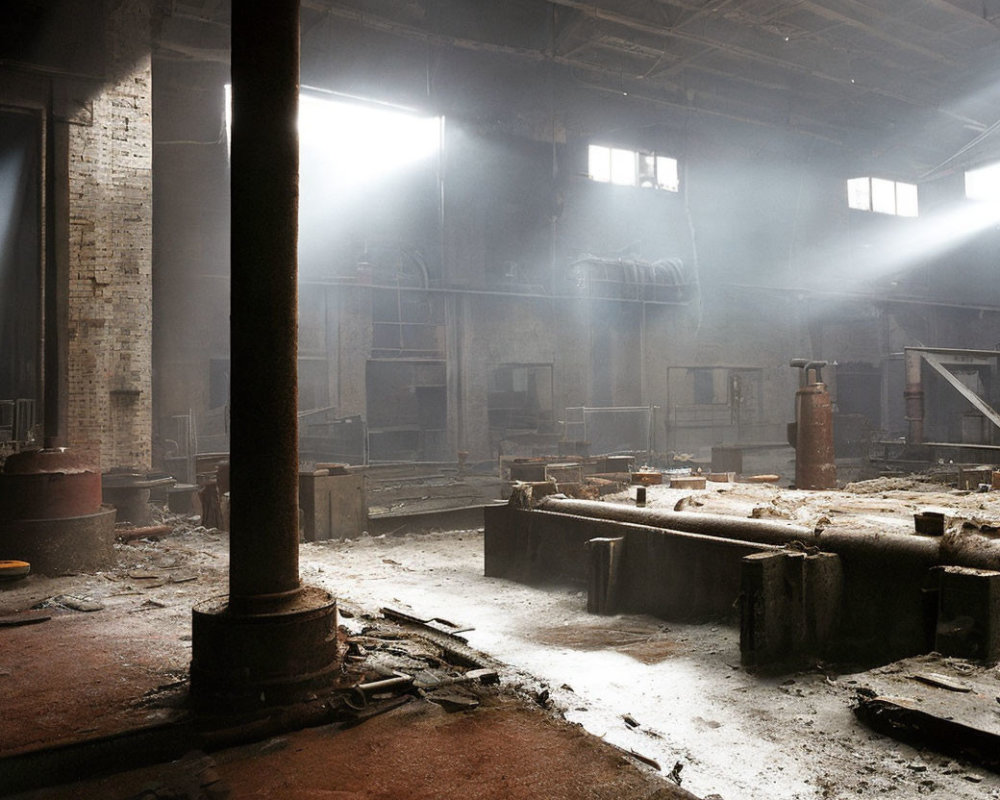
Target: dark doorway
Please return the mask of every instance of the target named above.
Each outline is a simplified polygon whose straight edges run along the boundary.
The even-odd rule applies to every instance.
[[[10,109],[0,109],[0,404],[0,440],[23,440],[34,434],[41,379],[41,288],[40,145],[41,139],[40,120],[36,114]]]

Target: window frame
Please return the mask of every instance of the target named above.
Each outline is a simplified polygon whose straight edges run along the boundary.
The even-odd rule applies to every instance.
[[[846,185],[848,209],[906,218],[915,218],[919,216],[919,188],[917,184],[870,176],[847,178]]]
[[[587,152],[588,160],[587,178],[595,182],[623,186],[672,192],[680,192],[679,165],[677,159],[654,150],[635,150],[593,143],[589,143]]]

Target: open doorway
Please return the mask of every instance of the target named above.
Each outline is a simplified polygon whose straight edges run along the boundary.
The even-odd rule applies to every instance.
[[[36,113],[0,108],[0,443],[25,443],[37,436],[41,388],[41,290],[41,204],[40,199],[41,165],[41,122]]]

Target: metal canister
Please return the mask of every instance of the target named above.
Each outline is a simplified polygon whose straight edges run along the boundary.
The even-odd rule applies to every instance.
[[[796,358],[790,365],[802,368],[804,380],[795,395],[795,446],[796,452],[795,487],[801,489],[836,489],[836,470],[833,439],[833,412],[831,399],[826,386],[821,379],[820,370],[827,362],[812,362]]]

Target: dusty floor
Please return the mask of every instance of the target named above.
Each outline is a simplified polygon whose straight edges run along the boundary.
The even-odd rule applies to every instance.
[[[450,713],[430,701],[412,700],[399,708],[347,730],[334,725],[309,728],[213,753],[191,752],[170,763],[18,795],[19,800],[60,800],[64,798],[87,798],[143,800],[219,800],[225,798],[280,798],[284,800],[462,800],[471,797],[487,800],[546,797],[552,800],[696,800],[694,796],[642,771],[620,754],[542,712],[515,701],[496,698],[470,713]]]
[[[482,532],[466,531],[302,545],[300,557],[303,581],[332,590],[356,616],[343,621],[348,628],[385,606],[408,609],[425,618],[438,616],[474,629],[464,633],[470,645],[504,662],[503,684],[528,698],[548,692],[552,710],[601,738],[660,763],[663,773],[679,770],[684,788],[702,797],[787,799],[868,797],[884,793],[893,797],[1000,798],[1000,776],[980,768],[887,739],[860,725],[849,708],[857,688],[876,681],[879,673],[846,674],[827,669],[768,679],[751,676],[739,668],[738,632],[724,625],[683,626],[642,616],[593,617],[585,613],[586,595],[576,587],[534,588],[482,576]],[[0,592],[0,615],[52,615],[48,623],[0,630],[0,687],[23,686],[23,669],[45,670],[62,680],[65,702],[55,704],[47,697],[11,696],[6,689],[0,753],[116,729],[123,719],[156,722],[173,712],[140,702],[122,704],[116,697],[136,698],[183,679],[190,655],[190,606],[225,589],[226,535],[183,524],[165,540],[121,546],[122,568],[109,573],[48,579],[31,577]],[[911,530],[914,510],[944,510],[953,525],[963,519],[1000,520],[1000,493],[962,494],[909,481],[864,483],[848,493],[806,493],[738,483],[696,492],[658,488],[650,491],[650,503],[747,515],[784,517],[809,524],[845,524]],[[91,639],[101,656],[83,662],[76,653],[44,651],[43,629],[62,624]],[[101,602],[105,610],[86,613],[52,604],[55,595],[85,596]],[[981,680],[1000,682],[998,671],[954,663],[961,675],[974,668]],[[301,797],[353,797],[362,795],[313,793]]]

